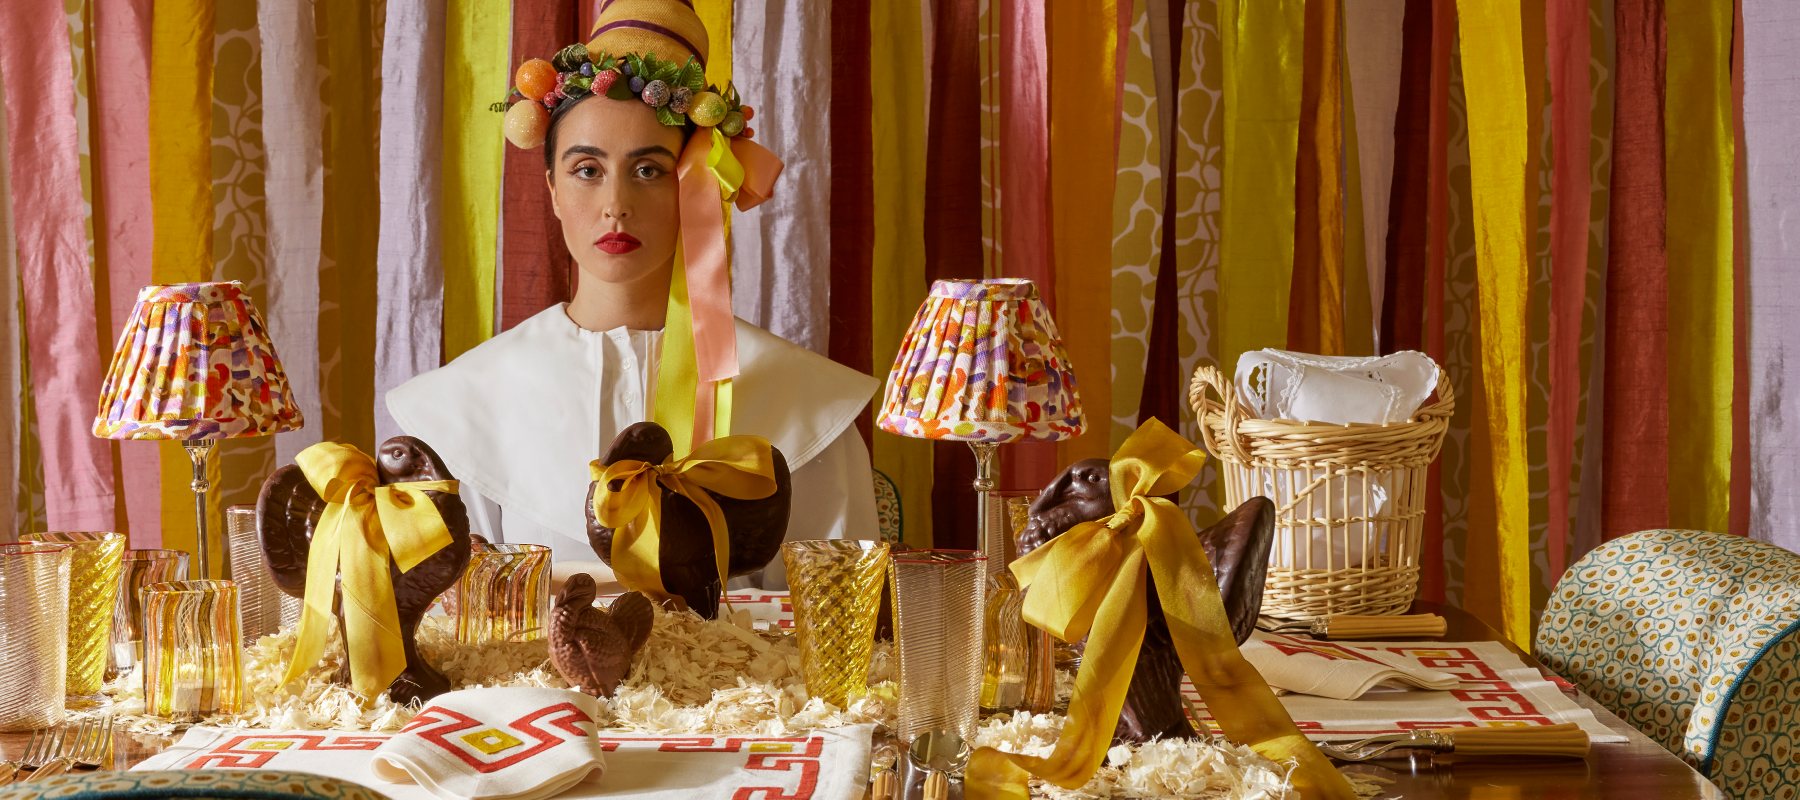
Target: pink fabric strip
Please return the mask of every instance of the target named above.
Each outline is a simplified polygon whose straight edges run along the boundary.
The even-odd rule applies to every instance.
[[[685,148],[677,166],[683,249],[686,267],[699,379],[703,383],[731,378],[737,374],[735,327],[730,298],[730,275],[725,239],[723,212],[719,183],[705,165],[712,146],[712,136],[697,132]]]
[[[1047,39],[1043,4],[1034,0],[998,0],[997,17],[1000,29],[1000,110],[998,119],[1001,238],[1001,275],[1032,280],[1054,317],[1057,306],[1049,224],[1048,151]],[[1001,487],[1008,490],[1037,490],[1049,484],[1056,475],[1055,443],[1018,443],[1001,449]]]
[[[6,93],[8,135],[7,140],[31,372],[31,390],[36,411],[46,485],[47,524],[54,530],[110,530],[116,523],[111,444],[90,435],[102,377],[100,346],[96,339],[95,301],[86,246],[69,35],[62,4],[37,2],[0,2],[0,77],[11,90]]]
[[[148,99],[141,87],[125,82],[101,80],[93,85],[100,123],[90,130],[103,212],[109,294],[110,336],[102,348],[116,342],[133,306],[139,288],[153,282],[151,275],[152,221],[149,170]],[[143,75],[149,72],[152,0],[93,0],[97,68],[103,75]],[[130,546],[137,549],[161,547],[161,485],[159,448],[148,444],[125,444],[118,446]]]
[[[1589,14],[1587,0],[1550,0],[1546,7],[1549,36],[1549,64],[1552,98],[1552,139],[1556,143],[1553,158],[1551,238],[1552,275],[1549,346],[1551,372],[1548,427],[1549,513],[1547,539],[1548,574],[1551,580],[1559,579],[1567,565],[1571,507],[1571,476],[1580,386],[1579,361],[1583,309],[1586,300],[1589,210],[1591,205],[1589,178],[1589,141],[1591,133],[1589,78],[1590,63]]]

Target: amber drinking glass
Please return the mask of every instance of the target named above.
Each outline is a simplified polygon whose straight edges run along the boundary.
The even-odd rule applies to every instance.
[[[529,641],[545,638],[549,609],[551,549],[542,545],[473,543],[469,564],[454,589],[458,640],[466,644]]]
[[[125,551],[119,581],[119,588],[113,611],[107,679],[111,680],[134,669],[142,660],[143,625],[141,589],[149,584],[186,580],[188,554],[179,550],[147,549]]]
[[[64,719],[71,549],[61,544],[22,543],[0,545],[0,731],[17,731],[47,728],[60,724]]]
[[[302,599],[285,594],[275,584],[266,566],[256,522],[255,507],[247,505],[235,505],[226,509],[227,543],[231,580],[238,585],[244,642],[247,646],[263,636],[272,635],[287,627],[297,624],[303,605]]]
[[[784,543],[782,550],[807,692],[842,708],[865,693],[883,581],[888,567],[888,545],[882,542],[851,540],[807,540]]]
[[[243,684],[239,611],[239,587],[229,580],[196,580],[151,584],[142,591],[145,634],[144,645],[144,689],[146,714],[189,722],[222,713],[236,713],[242,709]]]
[[[983,684],[984,651],[982,646],[987,558],[977,551],[929,550],[895,553],[891,569],[894,604],[894,633],[899,656],[900,698],[897,736],[909,742],[918,734],[937,729],[951,730],[968,741],[974,738]]]
[[[123,534],[108,532],[50,532],[22,534],[21,540],[69,545],[70,553],[66,695],[71,699],[96,700],[104,684],[111,641],[111,627],[127,539]]]

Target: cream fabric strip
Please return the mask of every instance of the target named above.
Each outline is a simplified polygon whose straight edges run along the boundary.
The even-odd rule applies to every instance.
[[[322,119],[315,24],[311,3],[271,2],[257,5],[264,64],[282,66],[262,70],[263,131],[267,164],[266,181],[268,307],[264,310],[273,342],[306,425],[299,430],[276,435],[276,464],[290,463],[298,452],[323,439],[318,336],[320,250],[323,206]]]
[[[383,75],[388,76],[382,92],[380,162],[380,229],[377,250],[377,316],[374,418],[378,443],[402,432],[383,399],[387,392],[415,376],[440,366],[443,304],[443,276],[440,247],[443,74],[436,69],[419,69],[416,65],[441,63],[444,56],[445,14],[443,3],[429,0],[390,0],[385,38]]]
[[[734,313],[753,324],[815,352],[826,354],[829,333],[830,197],[830,115],[820,111],[829,106],[830,84],[815,77],[831,73],[829,4],[823,0],[740,0],[736,7],[733,41],[735,85],[756,111],[750,123],[758,143],[781,155],[785,165],[773,197],[752,213],[735,215],[731,221],[734,257]]]
[[[1394,155],[1393,133],[1401,70],[1402,34],[1405,0],[1345,0],[1343,15],[1345,26],[1345,48],[1356,112],[1355,122],[1360,164],[1364,236],[1372,321],[1379,335],[1386,260],[1385,256]]]
[[[1800,240],[1788,233],[1788,222],[1800,212],[1800,145],[1792,131],[1796,113],[1800,111],[1800,64],[1792,56],[1792,45],[1800,35],[1800,21],[1790,0],[1746,0],[1743,7],[1745,47],[1743,107],[1749,223],[1748,284],[1748,355],[1750,363],[1751,495],[1751,536],[1793,550],[1800,550],[1800,499],[1791,488],[1800,482],[1800,404],[1793,402],[1793,386],[1800,386],[1800,283]]]

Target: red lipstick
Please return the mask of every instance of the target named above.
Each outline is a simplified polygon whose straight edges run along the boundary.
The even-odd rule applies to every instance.
[[[621,232],[612,232],[601,236],[595,243],[596,247],[609,254],[618,255],[628,253],[642,246],[641,242],[631,235]]]

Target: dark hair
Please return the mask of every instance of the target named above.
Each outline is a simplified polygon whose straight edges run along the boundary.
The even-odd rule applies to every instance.
[[[543,146],[546,169],[554,178],[557,157],[556,146],[558,127],[571,109],[597,95],[590,93],[576,97],[563,99],[551,113]],[[697,128],[693,122],[689,121],[682,126],[682,141],[684,146]]]

